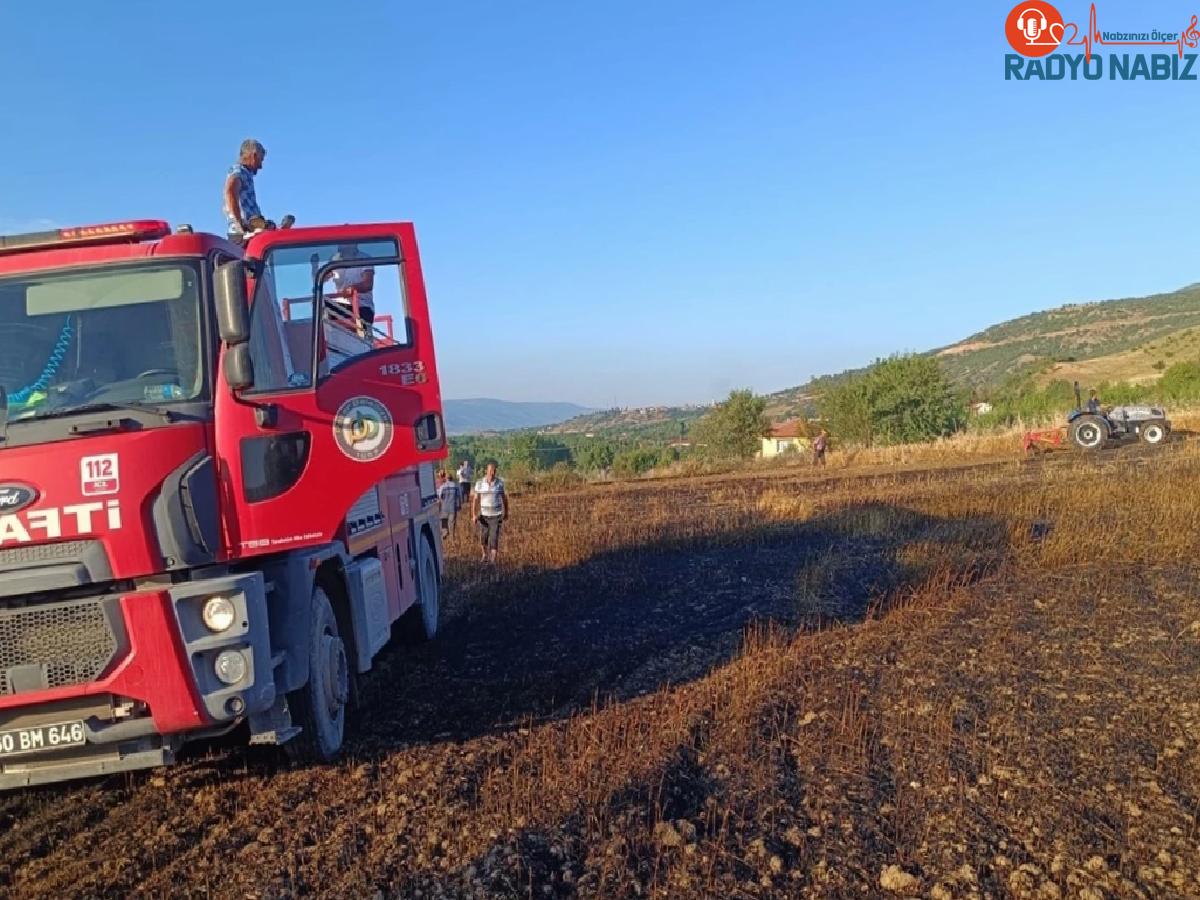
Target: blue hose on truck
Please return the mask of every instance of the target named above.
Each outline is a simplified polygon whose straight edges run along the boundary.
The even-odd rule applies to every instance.
[[[50,357],[39,376],[34,382],[14,392],[10,393],[8,398],[10,405],[22,405],[28,402],[35,393],[44,391],[63,363],[70,345],[72,337],[72,330],[69,318],[61,331]]]

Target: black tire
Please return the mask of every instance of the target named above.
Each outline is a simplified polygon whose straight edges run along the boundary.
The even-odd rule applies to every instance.
[[[431,538],[423,531],[417,542],[416,590],[417,602],[403,615],[402,624],[405,638],[410,642],[421,643],[434,639],[440,627],[440,580],[436,557]]]
[[[1163,422],[1155,420],[1143,423],[1140,429],[1139,434],[1141,441],[1149,445],[1159,445],[1165,442],[1170,431]]]
[[[1070,437],[1072,444],[1081,449],[1091,451],[1103,449],[1108,442],[1109,437],[1107,423],[1098,415],[1083,415],[1073,421],[1070,426]]]
[[[317,585],[312,594],[309,648],[309,677],[305,686],[287,695],[294,725],[301,726],[302,732],[284,745],[293,760],[306,763],[330,761],[339,755],[344,741],[347,705],[350,699],[350,662],[330,600],[322,588]]]

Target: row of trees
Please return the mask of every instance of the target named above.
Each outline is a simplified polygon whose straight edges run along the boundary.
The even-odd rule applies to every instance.
[[[451,438],[451,464],[455,466],[466,458],[478,469],[489,461],[495,460],[503,470],[509,472],[539,472],[560,469],[588,472],[610,471],[621,477],[630,477],[677,460],[680,456],[677,449],[657,442],[643,443],[627,439],[590,438],[583,435],[546,435],[528,431],[507,434],[478,436],[472,435]]]
[[[819,422],[809,428],[827,427],[833,439],[841,443],[875,446],[928,441],[963,430],[968,424],[967,396],[947,378],[935,357],[912,354],[880,359],[867,368],[828,381],[818,404]],[[678,460],[682,452],[663,435],[598,437],[521,432],[511,435],[452,438],[452,460],[470,459],[475,466],[493,458],[504,468],[537,472],[561,467],[585,472],[610,471],[621,477],[633,476]],[[766,399],[748,390],[735,390],[688,430],[689,454],[711,459],[747,459],[756,455],[770,429]],[[1050,418],[1063,413],[1075,404],[1071,383],[1062,381],[1039,387],[1027,377],[1003,385],[992,397],[993,412],[975,420],[982,426]],[[1200,362],[1171,365],[1153,385],[1109,384],[1097,386],[1105,403],[1158,402],[1173,403],[1200,402]]]
[[[981,427],[1012,424],[1018,422],[1037,422],[1055,418],[1075,406],[1073,383],[1059,379],[1042,385],[1029,376],[1013,378],[988,397],[992,410],[976,420]],[[1093,385],[1081,385],[1086,395],[1088,388],[1095,388],[1105,404],[1161,403],[1169,406],[1200,403],[1200,362],[1181,362],[1166,368],[1156,381],[1146,384],[1135,384],[1127,382],[1105,382]]]
[[[839,440],[873,446],[926,441],[951,434],[965,427],[967,420],[966,398],[947,379],[935,358],[915,355],[902,355],[878,361],[860,374],[842,380],[827,391],[820,402],[822,417]]]
[[[880,360],[864,370],[830,381],[818,405],[820,423],[811,425],[810,432],[824,425],[838,441],[868,445],[919,442],[954,433],[965,426],[967,418],[966,400],[949,382],[935,359],[926,356],[906,355]],[[716,458],[750,458],[761,448],[761,438],[769,434],[770,424],[766,415],[766,400],[747,390],[734,390],[727,400],[698,422],[691,433],[695,442],[703,447],[704,455]]]

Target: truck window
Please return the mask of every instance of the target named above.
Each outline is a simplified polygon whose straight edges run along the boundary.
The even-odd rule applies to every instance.
[[[75,406],[103,402],[161,404],[199,399],[206,391],[199,305],[199,272],[194,264],[156,262],[92,270],[27,275],[0,279],[0,383],[7,391],[10,422],[31,419]]]
[[[308,386],[311,382],[307,372],[311,358],[312,332],[311,316],[284,316],[292,311],[282,306],[277,296],[275,272],[267,265],[257,282],[251,308],[250,350],[255,374],[254,392],[270,392]]]
[[[317,317],[322,325],[318,355],[318,379],[348,359],[389,343],[408,343],[407,322],[400,267],[397,263],[368,262],[398,258],[399,250],[394,240],[374,239],[338,243],[284,246],[268,251],[263,260],[263,272],[257,283],[251,313],[251,352],[255,370],[255,391],[276,391],[312,385],[314,297],[319,295]],[[315,282],[321,279],[319,292]]]

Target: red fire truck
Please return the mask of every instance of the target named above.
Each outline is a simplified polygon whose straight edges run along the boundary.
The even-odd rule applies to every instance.
[[[411,223],[292,228],[259,232],[241,247],[214,235],[149,219],[0,238],[0,790],[167,764],[185,742],[242,729],[252,744],[281,744],[299,759],[326,760],[339,753],[360,677],[394,634],[430,639],[438,629],[442,549],[432,470],[447,454],[431,327],[414,230]],[[364,323],[367,307],[400,311]]]

